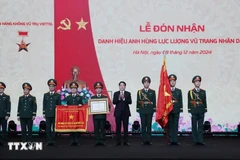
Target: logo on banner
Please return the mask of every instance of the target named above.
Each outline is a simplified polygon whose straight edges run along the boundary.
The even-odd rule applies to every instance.
[[[67,18],[64,19],[60,21],[60,27],[59,25],[57,29],[60,30],[58,29],[65,30],[71,30],[71,20],[70,20]],[[82,27],[85,31],[86,29],[86,25],[90,22],[85,22],[82,17],[81,20],[78,22],[75,23],[78,25],[78,29],[79,31]]]
[[[21,50],[26,50],[24,51],[28,52],[28,48],[27,48],[30,43],[27,43],[23,40],[25,39],[23,38],[28,36],[28,32],[26,31],[18,31],[18,35],[22,37],[23,37],[20,43],[17,43],[17,44],[19,47],[18,52],[23,51]]]
[[[8,142],[9,150],[13,150],[28,151],[39,150],[43,150],[43,147],[42,142]]]
[[[66,30],[70,30],[71,28],[71,21],[67,18],[63,19],[60,23],[61,25],[56,29],[60,30],[58,29]],[[67,22],[66,23],[66,21],[67,21]]]

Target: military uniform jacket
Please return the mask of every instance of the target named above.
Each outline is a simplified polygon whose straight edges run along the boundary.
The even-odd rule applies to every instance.
[[[60,94],[56,93],[56,92],[52,95],[51,96],[49,91],[48,93],[45,93],[43,99],[43,115],[45,115],[45,117],[55,117],[55,110],[57,105],[61,105],[61,98]]]
[[[24,94],[23,96],[19,97],[18,106],[18,111],[17,116],[19,116],[21,118],[33,118],[31,117],[36,116],[36,112],[37,108],[36,99],[34,96],[30,95],[27,96],[27,98]]]
[[[5,94],[4,92],[1,97],[1,94],[0,97],[0,118],[2,118],[6,116],[10,117],[11,105],[10,96]]]
[[[142,114],[153,114],[156,110],[156,95],[155,90],[150,89],[149,88],[147,93],[144,89],[142,89],[137,92],[137,112],[141,113]]]
[[[98,115],[93,115],[93,119],[106,119],[106,114],[96,114]],[[91,99],[96,99],[105,98],[109,98],[105,95],[100,95],[102,96],[98,97],[95,95],[96,96],[92,96]],[[109,111],[110,109],[110,104],[109,106]]]
[[[67,105],[76,105],[83,104],[82,99],[82,97],[78,94],[77,93],[75,97],[74,97],[71,95],[67,96],[66,99]]]
[[[201,88],[199,92],[196,91],[196,89],[193,89],[188,92],[188,112],[194,114],[205,114],[203,113],[207,112],[207,108],[206,91],[202,89]]]
[[[176,90],[172,91],[172,95],[173,109],[171,112],[172,113],[178,113],[183,112],[183,106],[182,97],[182,93],[181,89],[176,88],[174,89]]]

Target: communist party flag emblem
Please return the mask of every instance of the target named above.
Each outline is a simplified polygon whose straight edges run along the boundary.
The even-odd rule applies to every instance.
[[[168,78],[168,75],[166,65],[166,56],[164,56],[164,59],[163,64],[161,69],[160,78],[160,83],[158,92],[158,96],[156,114],[156,120],[162,128],[165,128],[168,122],[168,116],[170,112],[171,112],[173,108],[172,99],[172,95],[170,85]]]

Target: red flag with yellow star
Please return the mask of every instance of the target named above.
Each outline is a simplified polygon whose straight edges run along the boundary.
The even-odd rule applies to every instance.
[[[87,104],[80,107],[78,106],[64,106],[60,105],[56,107],[55,120],[55,131],[58,132],[85,132],[87,131],[88,115],[88,106]]]
[[[172,111],[173,107],[172,100],[172,95],[170,85],[168,78],[168,75],[166,65],[166,57],[164,57],[163,65],[162,66],[160,76],[160,83],[158,92],[158,96],[156,112],[156,122],[158,122],[160,124],[162,128],[165,128],[167,123],[168,123],[168,114]]]

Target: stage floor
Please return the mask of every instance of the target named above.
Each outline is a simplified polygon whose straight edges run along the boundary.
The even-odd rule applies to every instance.
[[[179,140],[182,146],[170,146],[166,145],[166,141],[164,137],[153,137],[153,146],[145,146],[141,145],[141,140],[139,136],[130,137],[129,140],[132,146],[114,146],[115,140],[110,137],[107,137],[106,142],[107,146],[94,146],[95,141],[93,137],[88,137],[84,136],[80,137],[80,146],[74,147],[67,146],[70,141],[70,137],[64,136],[60,136],[58,140],[57,146],[45,147],[46,142],[45,138],[38,137],[34,137],[35,142],[44,142],[43,151],[9,151],[8,146],[0,147],[0,159],[30,159],[59,158],[63,159],[68,158],[76,158],[80,159],[93,158],[109,158],[113,159],[122,158],[140,158],[175,159],[240,159],[240,137],[205,137],[206,146],[193,146],[191,141],[191,137],[180,137]],[[15,137],[10,140],[17,142],[21,140],[21,137]]]

